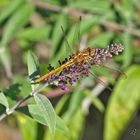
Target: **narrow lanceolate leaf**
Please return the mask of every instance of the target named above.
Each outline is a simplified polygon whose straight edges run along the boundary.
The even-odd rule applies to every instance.
[[[58,47],[63,34],[62,29],[61,31],[61,27],[62,25],[65,30],[67,25],[67,23],[66,25],[67,19],[66,15],[62,14],[60,14],[57,19],[57,20],[53,29],[52,40],[53,45],[52,43],[53,46],[51,52],[52,50],[52,55],[51,55],[53,59],[55,55],[58,54],[58,48],[56,47]],[[60,33],[60,36],[56,36],[57,31],[58,32]]]
[[[24,39],[30,41],[46,41],[48,39],[50,32],[51,26],[48,26],[44,27],[31,27],[27,28],[20,32],[19,32],[17,36],[19,37],[17,38]]]
[[[69,130],[64,121],[65,120],[63,120],[58,116],[56,116],[56,128],[62,132],[67,135],[68,133],[69,135]]]
[[[132,36],[128,35],[130,34],[125,33],[123,37],[124,39],[124,44],[125,42],[124,47],[125,45],[124,55],[123,64],[124,62],[123,67],[127,68],[125,67],[127,67],[131,64],[133,55],[133,49],[131,41],[132,43]]]
[[[1,43],[3,45],[1,46],[6,46],[8,42],[12,39],[15,34],[19,29],[21,27],[28,22],[29,18],[32,13],[34,9],[34,7],[33,6],[28,4],[29,5],[25,5],[20,8],[10,19],[5,26],[4,31],[4,32]]]
[[[44,125],[47,125],[48,127],[48,125],[41,111],[38,106],[39,105],[33,104],[32,105],[28,105],[28,108],[31,115],[36,121]],[[67,127],[65,123],[60,117],[56,115],[56,129],[57,129],[65,134],[68,134],[69,130]]]
[[[36,56],[33,52],[29,51],[27,57],[28,72],[29,78],[32,80],[34,77],[39,76],[39,64],[38,60]],[[38,87],[38,84],[34,85],[32,85],[32,88],[33,90]]]
[[[36,56],[33,52],[29,51],[28,54],[27,58],[28,72],[29,77],[32,73],[33,75],[33,72],[37,71],[39,66],[39,64],[38,60]]]
[[[127,72],[127,79],[126,79],[123,77],[119,80],[117,85],[111,97],[108,105],[107,112],[105,118],[105,119],[104,140],[119,140],[127,125],[128,125],[135,113],[140,104],[140,66],[136,65],[133,65]]]
[[[111,32],[107,32],[103,33],[97,36],[90,40],[92,41],[88,42],[88,45],[91,46],[101,46],[106,47],[108,45],[114,34]],[[103,41],[100,41],[101,40]]]
[[[1,91],[0,93],[0,104],[4,105],[6,108],[9,108],[9,105],[6,97]]]
[[[56,115],[52,105],[49,100],[45,96],[40,94],[36,94],[34,97],[36,103],[43,117],[43,118],[48,126],[52,135],[54,135],[56,126]]]
[[[0,24],[2,22],[8,17],[12,14],[13,14],[13,12],[17,9],[23,4],[25,3],[25,0],[16,0],[12,1],[10,3],[10,0],[7,6],[6,4],[6,8],[5,6],[1,12],[0,17]]]
[[[6,48],[3,48],[3,50],[0,55],[0,60],[2,63],[5,69],[7,75],[10,79],[12,76],[12,68],[11,59],[11,55],[8,48],[4,47]],[[0,47],[1,47],[1,46],[0,45]]]

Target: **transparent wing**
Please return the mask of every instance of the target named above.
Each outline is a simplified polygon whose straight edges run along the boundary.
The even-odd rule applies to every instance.
[[[103,64],[100,66],[102,66],[109,70],[114,71],[120,74],[121,75],[123,75],[126,79],[127,77],[127,75],[122,71],[121,70],[109,67]]]
[[[88,71],[97,81],[109,90],[112,91],[112,89],[107,85],[109,84],[99,79],[96,75],[97,74],[95,74],[89,69],[83,65],[81,66]],[[91,64],[87,61],[89,60],[86,60],[87,63],[89,63],[89,65]]]
[[[61,26],[62,34],[63,32],[64,45],[66,49],[66,56],[71,56],[73,54],[77,53],[79,51],[80,43],[80,29],[81,19],[83,18],[79,17],[78,22],[71,28],[70,29],[68,33],[68,35],[66,32],[63,27],[64,26]],[[68,40],[69,38],[69,42]]]
[[[73,52],[72,47],[70,45],[66,36],[66,34],[64,30],[63,26],[61,26],[62,34],[63,32],[64,43],[66,50],[66,55],[70,56]]]
[[[107,85],[109,84],[101,80],[90,70],[89,71],[89,72],[92,76],[96,78],[96,80],[109,90],[112,91],[112,89]]]
[[[82,20],[82,17],[80,16],[77,23],[76,22],[74,34],[72,42],[73,49],[75,53],[79,51],[80,49],[80,35],[81,37],[80,28]]]

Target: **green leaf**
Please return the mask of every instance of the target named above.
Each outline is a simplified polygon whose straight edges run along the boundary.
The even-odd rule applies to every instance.
[[[58,17],[53,30],[52,39],[53,47],[51,51],[52,51],[52,56],[51,54],[52,58],[54,57],[57,52],[58,54],[58,47],[61,47],[59,45],[61,40],[63,36],[63,33],[61,29],[61,26],[63,26],[64,30],[65,30],[67,26],[66,22],[67,24],[67,16],[63,14],[60,14]],[[59,37],[58,35],[57,37],[56,33],[60,33]],[[62,53],[61,54],[62,56]]]
[[[67,135],[69,134],[69,130],[64,121],[65,120],[62,120],[58,115],[56,118],[56,128],[62,132]]]
[[[55,107],[55,111],[58,115],[60,113],[67,103],[68,101],[68,97],[69,99],[70,94],[68,95],[63,95],[59,101],[58,102],[56,106]]]
[[[22,31],[19,33],[18,32],[18,37],[22,39],[22,40],[26,40],[25,39],[29,41],[44,41],[48,39],[50,32],[50,28],[51,30],[50,26],[45,26],[47,27],[33,27],[27,28]]]
[[[106,14],[108,10],[110,7],[110,3],[106,1],[100,1],[94,0],[96,1],[91,1],[79,0],[81,1],[76,1],[70,4],[71,7],[75,8],[79,8],[83,10],[87,10],[88,11],[97,13],[102,14]]]
[[[123,37],[124,39],[124,47],[125,45],[124,54],[124,60],[123,64],[124,62],[123,66],[124,68],[128,67],[131,63],[133,58],[133,51],[132,47],[133,49],[132,42],[132,37],[127,33],[125,33]]]
[[[47,126],[48,125],[39,107],[37,107],[39,106],[35,104],[32,104],[28,105],[28,108],[31,115],[35,120],[42,124]]]
[[[40,73],[39,68],[39,64],[38,59],[34,53],[30,51],[28,53],[27,59],[28,73],[29,76],[31,80],[34,80],[35,77],[40,76],[39,73]],[[36,89],[39,85],[40,84],[35,84],[37,85],[32,85],[32,90]]]
[[[82,133],[85,120],[85,117],[83,112],[80,108],[73,116],[74,117],[70,118],[69,122],[66,121],[70,131],[69,135],[64,135],[64,134],[57,131],[56,131],[55,135],[53,139],[52,138],[49,132],[47,131],[46,135],[44,136],[44,140],[62,140],[60,139],[65,140],[78,140],[79,138],[80,136],[81,138],[81,133]],[[64,116],[63,118],[65,119]]]
[[[3,65],[5,69],[7,75],[10,79],[12,76],[12,68],[11,59],[11,55],[8,48],[4,47],[6,48],[2,47],[4,48],[0,48],[3,50],[0,55],[0,58]],[[1,46],[0,45],[0,47],[1,47]]]
[[[113,36],[113,33],[109,32],[105,32],[107,33],[102,33],[96,37],[93,37],[95,38],[91,40],[88,44],[88,46],[95,46],[106,47],[109,43]]]
[[[21,113],[16,113],[16,116],[18,121],[18,125],[20,129],[20,131],[24,140],[30,140],[28,139],[32,140],[36,140],[37,134],[37,123],[32,119],[31,118],[26,116]]]
[[[134,16],[136,12],[134,14],[135,8],[134,4],[133,6],[133,1],[131,0],[122,0],[121,4],[122,12],[120,14],[124,13],[122,14],[124,14],[126,19],[129,20],[128,23],[131,19],[132,21],[132,19]]]
[[[28,105],[28,108],[31,115],[35,120],[44,125],[47,125],[48,127],[48,125],[45,119],[44,118],[44,117],[41,111],[38,106],[39,105],[33,104],[32,105]],[[57,129],[64,133],[64,134],[68,134],[69,130],[64,122],[60,117],[56,115],[56,129]]]
[[[30,48],[31,50],[32,45],[31,47],[31,42],[25,39],[21,38],[19,38],[18,41],[19,47],[25,50],[26,50]],[[23,55],[23,57],[24,57],[24,56]]]
[[[24,5],[22,4],[26,1],[24,0],[15,0],[13,1],[9,2],[11,1],[9,1],[8,5],[5,6],[1,12],[0,19],[0,24],[2,22],[14,12],[15,12],[16,8],[17,9],[22,5]]]
[[[80,25],[80,36],[87,32],[91,30],[91,28],[99,22],[99,17],[97,16],[95,16],[94,19],[92,18],[91,17],[84,20],[83,19]],[[74,36],[75,31],[77,27],[77,24],[76,24],[71,27],[67,37],[69,41],[70,44],[73,45],[73,43],[77,43],[75,44],[79,43],[77,42],[78,40],[72,40],[74,39],[73,35]],[[76,46],[72,46],[74,50],[76,49],[74,49],[75,47]],[[76,41],[74,42],[72,41]],[[77,44],[79,45],[81,44]]]
[[[34,97],[35,101],[38,106],[38,108],[39,108],[42,115],[45,121],[49,128],[52,135],[56,134],[55,133],[56,123],[56,115],[52,105],[49,100],[45,96],[40,94],[36,94]]]
[[[73,93],[69,104],[69,105],[68,109],[66,113],[65,118],[66,121],[71,120],[71,119],[77,112],[80,108],[81,106],[81,104],[83,100],[84,96],[83,92],[84,92],[82,88],[75,88],[74,93],[73,91],[74,95]]]
[[[140,104],[140,66],[136,65],[133,65],[127,72],[127,79],[124,79],[124,77],[121,77],[118,82],[113,92],[109,101],[105,118],[104,139],[105,140],[119,140],[124,130],[134,116],[136,111]]]
[[[10,101],[14,100],[12,101],[15,102],[20,98],[21,85],[18,83],[13,84],[9,85],[8,89],[7,87],[6,90],[5,89],[4,94],[7,96],[5,97],[10,97],[7,98],[10,106],[14,104],[11,104],[12,102],[9,101],[9,98],[10,98],[12,100]]]
[[[10,19],[6,25],[5,24],[4,32],[1,43],[3,45],[1,46],[6,46],[8,42],[12,39],[15,34],[19,29],[21,27],[27,23],[31,14],[33,13],[34,7],[32,5],[28,4],[29,5],[25,5],[20,8]]]
[[[9,105],[6,97],[0,90],[0,104],[4,105],[6,108],[9,108]]]
[[[17,75],[13,75],[12,79],[12,83],[18,83],[20,86],[18,90],[18,92],[20,88],[20,96],[22,96],[22,97],[27,95],[27,94],[31,92],[31,90],[32,90],[29,82],[27,78],[25,81],[25,77],[24,77],[20,74],[15,74]],[[16,93],[14,94],[17,94],[16,88],[15,91]]]
[[[33,74],[34,72],[38,70],[39,64],[37,56],[32,52],[30,50],[28,53],[27,60],[28,70],[28,74],[29,76]]]
[[[73,140],[71,139],[75,140],[78,140],[82,133],[83,129],[85,125],[84,126],[85,122],[85,115],[80,107],[78,111],[77,109],[77,111],[69,121],[68,124],[70,131],[70,136],[69,140]]]

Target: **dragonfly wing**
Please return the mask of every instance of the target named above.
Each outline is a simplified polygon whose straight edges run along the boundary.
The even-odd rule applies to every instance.
[[[86,67],[82,64],[82,67],[90,73],[97,81],[109,90],[112,91],[112,89],[107,85],[109,84],[99,79],[96,75],[96,74],[93,73],[90,69]],[[91,65],[87,59],[86,61],[88,63],[90,64],[88,65]]]
[[[72,56],[70,55],[75,54],[79,51],[80,43],[80,31],[81,17],[79,17],[79,19],[77,23],[73,26],[71,28],[66,37],[66,32],[65,32],[63,27],[61,25],[62,34],[63,32],[64,41],[64,45],[66,49],[66,55],[68,56]],[[69,38],[69,42],[67,38],[67,36]]]
[[[79,46],[80,48],[80,35],[81,37],[80,29],[82,18],[81,16],[80,16],[77,23],[76,22],[74,34],[72,42],[72,46],[74,47],[74,51],[75,53],[79,51],[80,50]]]
[[[109,84],[101,80],[90,70],[89,71],[89,72],[92,76],[96,78],[96,80],[109,90],[112,91],[112,89],[107,85]]]
[[[127,75],[122,71],[121,70],[109,67],[103,64],[100,66],[102,66],[109,70],[114,71],[121,75],[123,75],[126,79],[127,77]]]
[[[73,53],[72,47],[70,45],[66,36],[66,31],[65,33],[64,29],[62,25],[61,28],[63,35],[64,41],[64,45],[66,49],[66,55],[70,55],[69,56]]]

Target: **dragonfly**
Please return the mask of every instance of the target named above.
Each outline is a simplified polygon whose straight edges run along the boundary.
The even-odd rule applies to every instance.
[[[89,48],[89,47],[80,51],[75,51],[77,52],[69,56],[69,58],[65,58],[62,62],[59,60],[59,66],[55,68],[50,65],[49,66],[49,72],[40,77],[35,79],[32,83],[34,84],[44,82],[48,82],[57,81],[59,86],[63,89],[66,89],[66,86],[68,83],[72,85],[82,77],[85,77],[91,75],[91,73],[94,77],[96,75],[92,73],[90,69],[91,69],[92,65],[96,65],[98,66],[100,65],[109,59],[112,58],[113,55],[117,55],[123,51],[124,47],[122,44],[118,44],[114,43],[109,45],[105,48],[101,49],[102,48]],[[66,36],[63,28],[61,26],[64,37],[66,43],[68,47],[70,46],[66,38]],[[79,40],[79,37],[78,38]]]

